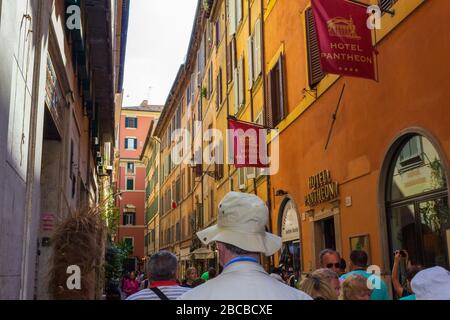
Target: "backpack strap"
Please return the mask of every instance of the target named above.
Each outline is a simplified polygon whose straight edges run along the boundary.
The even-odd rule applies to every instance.
[[[170,300],[159,288],[155,287],[154,288],[150,288],[150,290],[151,290],[162,300]]]

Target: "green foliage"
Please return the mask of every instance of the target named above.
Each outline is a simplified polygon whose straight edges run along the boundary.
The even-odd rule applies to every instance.
[[[206,87],[202,87],[201,94],[201,95],[203,98],[207,98],[207,89]]]
[[[121,277],[123,273],[123,264],[125,260],[129,257],[133,250],[131,246],[127,243],[123,242],[117,244],[111,241],[108,244],[106,251],[105,264],[105,274],[106,288],[111,285],[118,286]]]
[[[119,208],[115,204],[115,197],[112,189],[110,189],[107,196],[106,201],[102,210],[102,215],[103,219],[106,223],[108,232],[108,237],[110,238],[114,237],[117,233],[120,222],[120,212]]]

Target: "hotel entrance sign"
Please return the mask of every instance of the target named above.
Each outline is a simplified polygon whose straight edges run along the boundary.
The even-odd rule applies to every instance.
[[[309,187],[312,191],[305,197],[305,205],[310,207],[314,207],[322,203],[334,200],[339,196],[339,186],[337,182],[333,182],[331,178],[331,174],[329,170],[324,170],[318,174],[309,178],[308,183]]]

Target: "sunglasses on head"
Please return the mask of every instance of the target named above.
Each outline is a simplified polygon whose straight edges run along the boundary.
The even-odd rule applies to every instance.
[[[336,268],[340,268],[340,263],[336,263],[332,264],[334,263],[330,263],[325,266],[329,269],[333,268],[333,266]]]

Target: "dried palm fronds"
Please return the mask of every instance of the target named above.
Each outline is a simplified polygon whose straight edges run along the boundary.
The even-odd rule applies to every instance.
[[[95,299],[96,291],[101,277],[103,268],[102,264],[104,252],[105,224],[101,216],[103,204],[94,208],[78,212],[78,213],[65,219],[62,223],[58,225],[52,238],[53,254],[51,261],[49,292],[53,299],[62,300],[84,300]],[[70,290],[67,286],[67,281],[71,275],[67,273],[68,266],[79,266],[81,273],[81,289],[76,289]]]

